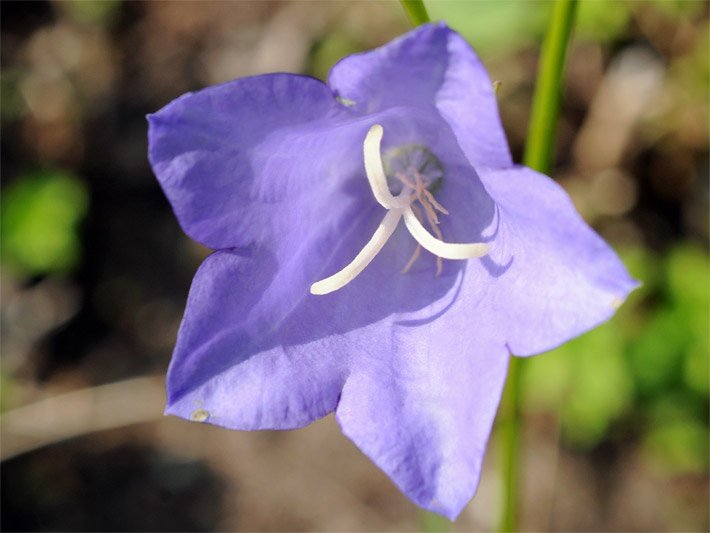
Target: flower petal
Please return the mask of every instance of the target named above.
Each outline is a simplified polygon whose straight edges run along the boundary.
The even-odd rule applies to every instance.
[[[490,338],[486,318],[475,314],[475,301],[458,292],[460,287],[453,286],[448,296],[428,308],[392,324],[388,340],[376,350],[362,353],[350,370],[336,413],[344,433],[389,476],[406,495],[420,506],[454,519],[473,496],[477,487],[486,445],[500,398],[508,364],[508,352],[503,343]]]
[[[208,205],[229,219],[234,228],[223,226],[224,235],[233,234],[243,246],[211,256],[196,276],[170,372],[170,412],[187,417],[195,408],[215,413],[210,420],[232,428],[294,427],[311,419],[290,406],[293,420],[261,413],[261,403],[248,394],[243,404],[229,408],[226,399],[233,397],[236,385],[258,371],[262,356],[269,371],[282,360],[287,367],[301,348],[317,355],[320,346],[331,346],[339,335],[346,341],[398,312],[426,307],[449,289],[462,266],[449,266],[440,278],[433,279],[433,270],[421,269],[404,276],[399,274],[416,245],[406,229],[397,230],[379,255],[352,284],[332,294],[317,297],[308,293],[311,284],[343,269],[368,242],[384,213],[373,197],[365,176],[362,143],[373,122],[385,124],[387,142],[396,145],[421,139],[419,122],[412,124],[411,115],[394,108],[370,117],[350,117],[331,130],[323,145],[341,158],[339,168],[320,176],[318,185],[306,191],[273,189],[269,205],[232,205],[233,198],[222,199],[232,208],[242,209],[234,215],[219,204],[220,196],[207,185]],[[166,188],[177,212],[184,206],[201,200],[200,178],[204,175],[191,168],[187,174],[197,181],[181,189],[170,182]],[[299,154],[297,165],[305,181],[322,168],[307,153]],[[181,124],[190,132],[200,131],[200,115],[186,106]],[[261,172],[247,184],[254,190],[268,189],[269,173]],[[433,143],[444,141],[432,128],[425,128]],[[176,159],[180,158],[179,134],[172,134]],[[204,142],[215,143],[213,131],[204,131]],[[303,370],[308,373],[309,357],[303,357]],[[199,156],[204,164],[209,164],[208,154]],[[337,143],[329,145],[329,140],[340,137]],[[277,411],[283,405],[274,400]]]
[[[264,290],[268,287],[276,267],[268,253],[260,252],[249,254],[220,251],[210,256],[203,264],[194,279],[167,379],[168,401],[166,413],[236,429],[287,429],[303,426],[331,412],[336,406],[344,379],[345,361],[335,356],[327,342],[288,343],[289,332],[278,322],[270,323],[267,315],[260,313]]]
[[[300,219],[310,223],[322,217],[345,180],[362,171],[361,147],[369,124],[353,123],[354,115],[337,102],[326,85],[312,78],[286,74],[274,74],[241,79],[181,97],[149,117],[149,156],[155,172],[183,228],[191,237],[214,249],[248,245],[293,229],[294,212],[300,212]]]
[[[397,246],[386,248],[362,274],[366,283],[360,287],[349,286],[324,297],[308,296],[279,321],[271,320],[265,310],[272,306],[268,294],[276,264],[266,251],[221,251],[209,256],[195,277],[168,376],[168,414],[236,429],[289,429],[302,426],[336,409],[345,432],[417,503],[453,518],[473,495],[507,365],[506,346],[486,339],[484,318],[469,312],[476,302],[461,297],[461,269],[434,279],[432,271],[391,277],[390,267],[404,262],[410,250]],[[451,334],[471,330],[475,335]]]
[[[491,81],[466,41],[442,24],[426,25],[377,50],[342,60],[331,72],[330,87],[306,77],[278,74],[243,79],[182,97],[150,117],[150,160],[185,232],[206,245],[223,249],[208,258],[195,277],[168,377],[168,413],[237,429],[298,428],[334,410],[344,431],[415,503],[454,519],[475,492],[485,447],[501,394],[510,352],[525,356],[554,347],[607,319],[635,284],[611,249],[581,220],[563,191],[549,179],[526,168],[513,168],[498,114]],[[436,198],[448,212],[439,226],[446,243],[485,243],[490,254],[479,259],[446,262],[440,276],[434,277],[434,257],[427,253],[405,274],[398,274],[417,245],[403,224],[395,225],[391,192],[381,189],[384,178],[374,149],[382,140],[382,152],[408,145],[422,145],[440,161],[445,177],[437,183]],[[308,287],[350,265],[361,266],[373,259],[353,282],[330,294],[313,296]],[[389,233],[386,245],[375,253],[377,238],[367,245],[384,214]],[[416,220],[408,221],[421,242],[432,244],[431,237]],[[366,178],[381,187],[376,202]],[[362,147],[368,131],[377,123],[374,136]],[[446,245],[436,239],[429,248]]]
[[[397,272],[405,263],[414,245],[402,226],[392,246],[387,246],[359,276],[363,284],[352,283],[333,293],[322,296],[310,295],[302,268],[278,266],[277,256],[269,250],[257,248],[216,252],[204,262],[194,279],[168,376],[168,413],[187,418],[197,418],[234,429],[287,429],[302,426],[333,410],[349,368],[362,354],[372,354],[384,360],[388,359],[392,317],[429,308],[431,303],[447,295],[457,279],[455,269],[447,269],[441,277],[435,279],[432,272],[402,275]],[[371,223],[366,216],[353,222],[358,234]]]
[[[344,432],[414,501],[425,508],[455,518],[474,493],[489,432],[500,399],[510,352],[523,356],[547,350],[590,329],[611,316],[618,302],[636,286],[615,254],[580,218],[564,191],[550,179],[522,166],[503,171],[479,173],[481,180],[495,203],[495,214],[481,233],[490,244],[489,256],[465,262],[447,296],[437,298],[429,307],[400,313],[381,352],[365,353],[352,363],[336,413]],[[456,185],[448,191],[441,189],[439,198],[454,216],[472,202]],[[455,224],[444,229],[462,231]]]
[[[551,179],[524,166],[511,169],[478,173],[497,206],[498,214],[490,230],[492,237],[489,255],[467,272],[475,282],[487,286],[486,302],[478,309],[498,326],[512,353],[523,356],[539,353],[550,349],[579,335],[609,319],[638,283],[632,279],[614,251],[582,220],[565,191]]]
[[[480,60],[463,38],[442,23],[423,25],[386,45],[372,51],[347,57],[335,65],[330,74],[328,83],[336,94],[358,112],[369,113],[400,105],[429,108],[438,113],[448,122],[465,154],[472,165],[496,168],[510,167],[512,161],[499,115],[492,82]]]

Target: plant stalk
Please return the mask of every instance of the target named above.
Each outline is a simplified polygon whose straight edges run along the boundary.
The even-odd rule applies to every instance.
[[[565,61],[576,12],[577,0],[556,0],[552,9],[551,20],[543,43],[528,131],[527,143],[524,154],[524,165],[546,174],[550,174],[554,148],[555,135],[560,108],[563,76]],[[518,530],[521,468],[519,453],[519,441],[521,426],[522,377],[525,363],[522,359],[512,357],[509,366],[506,388],[503,395],[501,411],[503,419],[501,425],[503,475],[503,502],[499,530],[503,532],[513,532]]]
[[[425,6],[423,0],[400,0],[400,2],[411,23],[415,27],[430,22],[430,19]]]

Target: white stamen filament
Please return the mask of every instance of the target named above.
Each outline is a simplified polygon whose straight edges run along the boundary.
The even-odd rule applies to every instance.
[[[332,292],[341,288],[351,281],[370,263],[383,247],[396,228],[402,215],[402,209],[388,210],[388,211],[375,232],[372,237],[351,263],[335,274],[311,285],[310,292],[316,295],[323,295]]]
[[[459,260],[473,258],[481,257],[487,254],[489,248],[487,244],[483,243],[448,243],[438,239],[431,235],[418,220],[410,206],[404,210],[404,221],[410,233],[421,246],[435,255],[447,259]]]
[[[392,235],[402,217],[409,232],[421,246],[437,256],[438,264],[437,275],[441,268],[441,258],[458,260],[481,257],[487,254],[489,247],[484,243],[448,243],[431,235],[425,228],[412,210],[412,204],[416,199],[428,210],[434,211],[432,206],[444,214],[448,213],[422,184],[418,175],[412,191],[404,189],[395,197],[389,190],[380,152],[381,141],[383,136],[383,127],[378,124],[370,128],[363,144],[364,161],[367,178],[375,198],[387,211],[372,237],[352,261],[337,273],[311,285],[310,292],[315,295],[324,295],[344,287],[365,269],[376,256]],[[438,217],[429,213],[427,218],[432,225],[438,223]],[[417,252],[404,268],[407,272],[419,254]],[[438,236],[442,233],[434,226]]]
[[[377,123],[371,127],[367,134],[363,145],[364,161],[366,174],[374,196],[377,201],[386,209],[395,209],[407,207],[411,201],[408,194],[401,194],[396,197],[392,195],[389,189],[380,153],[381,140],[383,135],[383,127]]]

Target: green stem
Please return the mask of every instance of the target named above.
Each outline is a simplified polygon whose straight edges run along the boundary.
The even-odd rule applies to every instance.
[[[574,21],[577,4],[577,0],[556,0],[553,8],[551,20],[543,45],[529,124],[527,142],[524,155],[524,164],[543,173],[550,173],[557,121],[562,93],[562,79],[568,44]]]
[[[529,125],[527,143],[524,155],[524,164],[543,173],[550,173],[554,146],[555,135],[562,91],[562,80],[565,60],[576,11],[577,0],[556,0],[553,7],[551,21],[542,48],[541,57]],[[519,489],[520,469],[519,446],[519,435],[521,424],[521,408],[523,360],[512,357],[509,367],[507,381],[502,401],[501,413],[502,417],[501,429],[504,494],[500,530],[506,532],[518,531]]]
[[[430,20],[425,6],[423,0],[399,0],[410,21],[414,27],[430,22]]]
[[[521,371],[520,367],[522,360],[512,357],[509,363],[507,380],[501,406],[501,417],[500,434],[502,454],[503,500],[503,506],[499,530],[503,532],[510,532],[517,531],[518,518],[519,456],[519,435],[520,423]]]

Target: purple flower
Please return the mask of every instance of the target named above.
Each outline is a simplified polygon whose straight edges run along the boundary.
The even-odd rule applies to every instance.
[[[454,519],[474,494],[489,433],[500,398],[510,354],[526,356],[549,350],[608,319],[636,284],[611,249],[582,220],[561,188],[547,177],[512,163],[490,80],[478,58],[462,38],[443,24],[423,26],[377,50],[345,58],[334,67],[327,84],[305,76],[274,74],[241,79],[180,97],[149,118],[150,161],[185,233],[217,251],[205,260],[194,279],[169,372],[167,413],[241,430],[298,428],[334,411],[343,431],[418,505]]]

